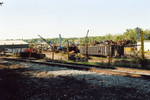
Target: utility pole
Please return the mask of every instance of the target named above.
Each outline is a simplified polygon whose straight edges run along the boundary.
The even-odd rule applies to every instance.
[[[86,52],[87,62],[89,57],[88,54],[88,36],[89,30],[87,30],[87,33],[85,38],[86,46]]]
[[[69,61],[69,55],[70,57],[69,52],[69,39],[67,42],[67,57],[68,59],[67,60]]]
[[[142,30],[137,27],[136,29],[139,33],[139,35],[135,38],[140,38],[141,36],[141,58],[143,62],[144,59],[144,38],[147,38],[145,34],[144,34]]]
[[[141,31],[141,50],[142,60],[144,60],[144,42],[143,31]]]
[[[54,49],[54,45],[53,43],[52,52],[52,60],[54,60],[54,51],[55,53]]]
[[[109,50],[108,61],[109,67],[111,64],[111,45],[109,41],[108,46]]]

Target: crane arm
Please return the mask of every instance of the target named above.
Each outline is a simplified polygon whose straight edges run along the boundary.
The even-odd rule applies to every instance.
[[[87,33],[85,39],[86,43],[88,40],[87,41],[88,37],[89,30],[87,30]]]
[[[47,42],[47,40],[42,37],[43,36],[38,35],[43,41],[49,45],[50,45],[51,48],[53,46]]]

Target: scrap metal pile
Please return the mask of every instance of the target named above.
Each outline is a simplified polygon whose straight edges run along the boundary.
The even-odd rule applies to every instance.
[[[95,41],[91,42],[90,46],[96,46],[103,45],[107,45],[109,43],[112,45],[123,45],[121,46],[126,45],[132,44],[133,43],[129,40],[124,40],[116,41],[108,40],[106,41],[102,41],[98,42],[100,41]]]

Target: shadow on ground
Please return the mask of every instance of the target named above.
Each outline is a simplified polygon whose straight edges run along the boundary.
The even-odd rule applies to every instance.
[[[94,85],[94,86],[88,83],[83,79],[82,80],[78,80],[75,78],[68,76],[60,76],[56,77],[52,76],[49,78],[42,78],[32,77],[29,75],[22,74],[24,73],[22,72],[33,71],[26,68],[19,68],[15,69],[5,68],[1,68],[0,71],[0,100],[110,100],[114,99],[119,100],[134,100],[132,99],[141,100],[147,100],[150,96],[149,97],[145,97],[142,95],[149,95],[147,94],[139,93],[136,88],[115,87],[105,87],[102,85]]]

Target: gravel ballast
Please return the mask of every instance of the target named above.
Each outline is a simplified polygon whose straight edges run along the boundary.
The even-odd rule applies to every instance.
[[[76,70],[65,68],[56,67],[52,66],[38,64],[28,63],[9,61],[0,61],[1,65],[0,66],[0,100],[54,100],[131,100],[135,99],[136,100],[150,100],[150,82],[148,79],[125,77],[121,76],[107,75],[103,73],[99,73],[86,71]]]

